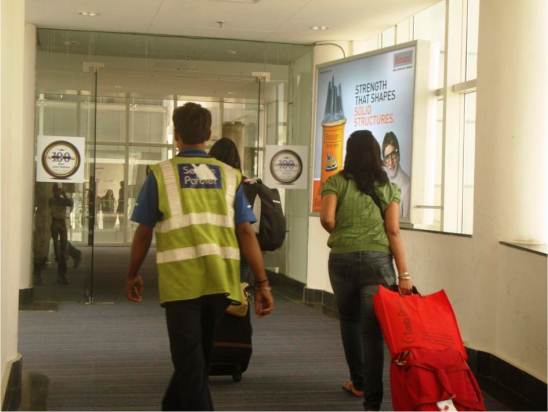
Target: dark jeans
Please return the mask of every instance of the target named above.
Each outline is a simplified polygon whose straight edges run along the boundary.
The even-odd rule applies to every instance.
[[[366,409],[379,409],[382,402],[383,394],[383,359],[384,351],[382,334],[373,309],[373,297],[378,289],[378,285],[391,285],[395,283],[395,273],[392,262],[392,256],[386,253],[370,251],[337,254],[331,253],[329,259],[329,273],[331,284],[335,294],[340,318],[340,328],[346,360],[349,368],[351,380],[356,388],[364,391],[364,405]]]
[[[65,276],[67,269],[66,259],[67,243],[67,231],[66,224],[64,219],[52,219],[51,228],[51,235],[53,240],[55,256],[57,261],[58,269],[58,276]]]
[[[212,350],[214,329],[217,322],[223,314],[229,302],[224,295],[210,295],[195,299],[164,303],[172,361],[175,369],[161,405],[163,410],[214,410],[208,383],[208,375],[211,351]]]

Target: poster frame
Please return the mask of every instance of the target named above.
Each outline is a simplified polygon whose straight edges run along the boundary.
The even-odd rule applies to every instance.
[[[419,57],[423,58],[423,50],[426,42],[418,40],[411,41],[354,55],[344,58],[333,60],[315,65],[314,71],[313,92],[313,102],[311,136],[311,144],[309,169],[310,171],[309,180],[310,188],[308,213],[309,217],[319,217],[319,212],[313,211],[314,201],[314,172],[316,157],[316,131],[318,107],[317,94],[318,82],[320,70],[333,66],[396,51],[413,47],[415,51],[414,56],[414,66],[412,96],[413,104],[411,126],[412,131],[410,148],[411,152],[411,164],[409,172],[411,176],[410,199],[410,214],[409,219],[401,222],[403,224],[412,224],[413,208],[414,175],[413,171],[414,159],[414,144],[416,132],[417,100],[417,85],[418,77]]]

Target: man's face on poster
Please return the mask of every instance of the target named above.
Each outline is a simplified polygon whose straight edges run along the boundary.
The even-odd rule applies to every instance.
[[[391,175],[395,174],[398,168],[400,159],[398,151],[393,145],[389,144],[384,148],[383,157],[384,164],[387,170]]]

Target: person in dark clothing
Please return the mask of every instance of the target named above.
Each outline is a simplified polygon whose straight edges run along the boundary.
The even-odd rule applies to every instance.
[[[223,137],[213,144],[209,151],[209,155],[234,168],[241,171],[241,161],[237,146],[230,138]],[[241,282],[249,282],[251,279],[251,271],[244,258],[241,254],[240,259],[240,278]],[[243,176],[242,181],[244,193],[247,196],[246,192],[248,179],[247,177]]]
[[[54,184],[52,189],[53,193],[53,197],[49,201],[49,205],[51,212],[52,219],[51,222],[51,235],[53,240],[55,255],[57,262],[57,267],[58,277],[57,282],[60,284],[68,284],[68,280],[66,276],[67,268],[66,257],[68,240],[67,239],[67,228],[66,224],[67,208],[73,208],[73,200],[65,194],[58,184]]]
[[[113,191],[114,190],[108,189],[105,195],[100,198],[100,207],[102,212],[103,218],[103,229],[110,229],[114,228],[116,220],[115,207],[114,208],[115,203],[115,199]]]

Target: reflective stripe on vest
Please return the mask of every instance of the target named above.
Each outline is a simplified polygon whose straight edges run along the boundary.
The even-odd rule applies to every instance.
[[[163,252],[157,252],[157,263],[160,264],[187,260],[210,255],[217,255],[225,259],[240,260],[240,252],[238,248],[224,247],[214,244],[203,244],[193,247],[188,247],[168,250]]]
[[[234,227],[234,203],[236,188],[238,181],[238,176],[235,170],[229,167],[223,166],[223,170],[226,177],[226,185],[225,198],[228,211],[227,215],[223,215],[205,212],[184,214],[181,202],[179,183],[174,171],[174,166],[172,162],[166,161],[159,164],[164,181],[167,194],[168,205],[170,212],[170,217],[160,222],[156,225],[155,230],[162,233],[192,225],[205,224],[210,224],[223,227]]]

